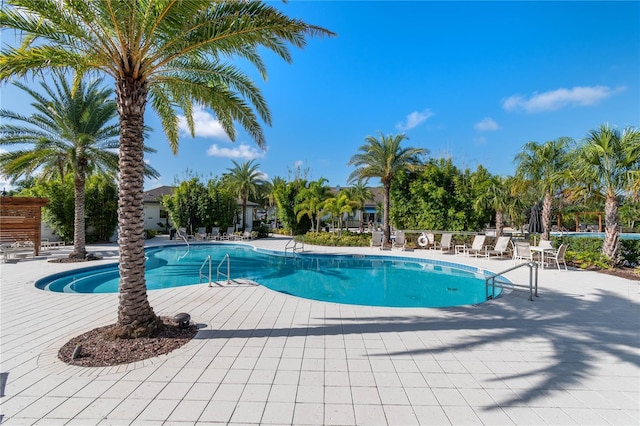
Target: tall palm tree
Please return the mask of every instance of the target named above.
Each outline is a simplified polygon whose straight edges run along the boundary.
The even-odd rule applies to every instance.
[[[347,190],[349,191],[349,196],[357,205],[357,207],[360,212],[360,230],[362,230],[364,226],[363,223],[364,212],[364,208],[365,202],[374,198],[374,196],[371,190],[368,186],[368,179],[359,178],[351,183],[351,187]]]
[[[379,131],[379,139],[373,136],[365,137],[365,144],[359,147],[360,153],[356,154],[349,160],[348,164],[357,167],[349,176],[349,181],[359,178],[370,178],[375,177],[380,178],[383,188],[383,220],[384,244],[390,244],[390,224],[389,219],[391,183],[395,175],[406,170],[412,171],[421,164],[421,156],[429,153],[426,149],[418,148],[402,148],[400,145],[403,140],[408,139],[406,135],[402,134],[385,136]]]
[[[236,57],[254,65],[264,79],[267,73],[258,48],[266,48],[288,62],[292,60],[288,46],[305,47],[307,36],[332,35],[328,30],[288,17],[271,5],[257,2],[194,0],[185,1],[159,0],[122,1],[118,0],[7,0],[0,13],[3,29],[13,29],[23,35],[21,48],[4,48],[0,53],[0,82],[30,74],[37,75],[50,69],[73,69],[78,79],[88,72],[104,73],[114,79],[120,124],[119,189],[119,237],[120,301],[115,336],[132,337],[155,334],[163,326],[148,302],[144,274],[143,155],[144,112],[148,100],[159,116],[169,143],[175,153],[178,148],[178,112],[184,113],[192,135],[194,131],[193,104],[211,108],[229,137],[235,141],[234,122],[238,121],[261,148],[266,144],[259,118],[269,125],[271,121],[270,113],[259,89],[243,71],[229,62]]]
[[[324,184],[329,181],[325,178],[320,178],[319,180],[311,182],[298,195],[298,202],[295,208],[298,222],[304,215],[308,216],[312,223],[312,229],[319,233],[320,227],[320,223],[325,201],[332,196],[329,186]]]
[[[259,164],[253,164],[253,160],[239,164],[232,160],[234,167],[226,169],[229,171],[223,177],[225,184],[231,192],[241,199],[242,203],[242,216],[243,220],[242,231],[246,230],[247,216],[246,218],[248,196],[257,196],[260,190],[260,187],[264,184],[263,173],[259,171]]]
[[[519,197],[514,197],[513,188],[513,179],[508,177],[493,177],[485,192],[479,194],[474,203],[474,209],[479,210],[486,208],[494,210],[496,218],[496,237],[501,237],[504,226],[504,220],[505,216],[513,217],[517,214],[520,202]]]
[[[265,184],[266,188],[265,191],[267,194],[267,203],[269,207],[274,209],[274,229],[278,229],[278,212],[277,193],[282,190],[286,186],[286,182],[283,177],[276,176],[270,181]]]
[[[640,166],[640,158],[635,153],[635,148],[640,140],[640,130],[633,128],[626,128],[623,132],[604,123],[599,128],[591,130],[576,151],[571,169],[574,180],[574,186],[571,191],[574,196],[596,196],[604,200],[605,220],[605,236],[603,246],[603,252],[611,261],[617,262],[618,242],[618,197],[633,190],[634,183],[631,172],[636,172]]]
[[[568,160],[567,152],[569,147],[573,144],[573,139],[562,137],[542,144],[533,141],[525,144],[520,152],[516,155],[515,160],[517,164],[516,177],[519,181],[521,188],[533,187],[537,189],[541,195],[543,200],[542,219],[542,231],[541,240],[549,240],[550,236],[553,201],[554,196],[562,187]]]
[[[0,117],[20,124],[0,124],[0,145],[18,147],[18,149],[0,154],[0,171],[14,180],[38,172],[42,179],[62,178],[69,173],[73,174],[74,184],[74,248],[69,257],[83,260],[87,255],[85,243],[85,181],[89,174],[101,172],[115,176],[118,165],[118,139],[119,129],[116,123],[110,123],[117,117],[117,109],[112,90],[102,87],[102,79],[97,79],[87,83],[81,80],[74,90],[62,74],[56,73],[51,86],[44,82],[39,83],[44,93],[39,93],[19,82],[12,83],[33,98],[31,105],[37,113],[22,115],[9,110],[0,110]]]

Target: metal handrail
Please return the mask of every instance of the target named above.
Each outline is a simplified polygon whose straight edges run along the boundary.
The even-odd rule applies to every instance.
[[[538,264],[535,262],[527,262],[507,269],[495,274],[486,277],[485,282],[486,296],[487,300],[495,298],[495,288],[508,288],[513,289],[520,288],[529,290],[529,300],[533,302],[533,296],[538,297]],[[496,279],[506,273],[522,267],[525,266],[529,267],[529,285],[518,284],[502,281],[496,281]],[[491,296],[489,293],[489,287],[491,287]]]
[[[285,246],[285,258],[287,255],[287,253],[289,249],[291,249],[292,255],[293,257],[297,251],[304,251],[304,242],[300,242],[300,243],[294,239],[290,239]],[[298,248],[298,244],[300,244],[302,248]],[[292,247],[290,244],[293,243]]]
[[[216,282],[220,282],[220,275],[226,276],[227,278],[227,284],[231,284],[230,277],[230,258],[229,254],[226,254],[220,262],[217,267],[217,275]],[[225,274],[219,270],[225,261],[226,260],[227,262],[227,273]]]
[[[190,247],[190,245],[187,238],[183,233],[178,230],[179,231],[175,234],[180,237],[184,240],[188,247]]]
[[[213,286],[212,285],[212,279],[211,281],[212,273],[212,260],[210,255],[207,255],[207,256],[200,268],[199,273],[199,283],[200,283],[204,274],[203,273],[203,268],[204,268],[207,263],[208,265],[208,271],[209,287]]]

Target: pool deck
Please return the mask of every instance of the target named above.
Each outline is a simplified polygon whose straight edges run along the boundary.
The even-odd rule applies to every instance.
[[[100,368],[71,367],[56,359],[57,349],[72,337],[116,320],[118,294],[60,294],[35,290],[33,282],[46,275],[88,265],[47,263],[45,257],[63,256],[64,249],[35,258],[0,265],[1,372],[8,379],[0,403],[1,425],[164,425],[269,424],[292,425],[445,424],[532,425],[549,424],[640,425],[640,282],[584,271],[541,270],[539,296],[532,303],[525,292],[513,292],[479,305],[441,309],[389,308],[343,305],[307,300],[271,291],[260,286],[209,287],[205,284],[148,292],[155,313],[165,316],[187,311],[201,328],[195,339],[170,354],[133,364]],[[369,248],[331,248],[306,245],[306,252],[395,255],[464,263],[499,272],[512,266],[511,260],[477,259],[429,251],[385,251]],[[89,250],[105,257],[91,265],[117,260],[116,245],[88,246]],[[281,237],[247,242],[266,249],[283,250],[287,240]],[[506,274],[513,282],[527,283],[527,267]],[[169,241],[154,238],[149,245]]]

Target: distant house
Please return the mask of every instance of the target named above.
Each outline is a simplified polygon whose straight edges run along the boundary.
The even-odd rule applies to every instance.
[[[359,227],[362,214],[362,220],[366,229],[368,222],[373,224],[382,222],[382,218],[378,213],[378,205],[383,204],[383,188],[379,187],[371,187],[369,188],[373,195],[373,198],[365,201],[362,211],[358,210],[354,211],[352,215],[348,215],[345,219],[345,225],[349,228],[354,228]],[[329,188],[334,195],[342,189],[349,189],[338,186]]]
[[[171,186],[162,186],[143,193],[145,229],[150,229],[162,231],[167,223],[171,228],[174,225],[170,221],[167,209],[161,204],[161,200],[164,195],[172,195],[177,187]],[[256,214],[260,206],[259,204],[249,201],[247,203],[247,213],[248,223],[246,228],[249,230],[252,229],[253,222],[256,218]],[[236,229],[242,229],[242,203],[238,200],[237,223]]]
[[[177,187],[171,186],[163,186],[143,192],[144,214],[144,229],[160,230],[164,230],[165,225],[173,226],[170,222],[168,212],[165,207],[161,205],[161,200],[164,195],[172,195]],[[158,224],[164,224],[161,226]]]

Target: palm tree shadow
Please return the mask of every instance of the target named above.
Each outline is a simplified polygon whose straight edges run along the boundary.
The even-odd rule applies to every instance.
[[[437,339],[419,340],[423,347],[413,347],[403,351],[389,352],[383,351],[368,356],[395,357],[465,353],[472,351],[487,355],[487,359],[480,362],[498,362],[490,356],[494,352],[508,352],[522,357],[522,362],[527,365],[527,371],[496,373],[495,381],[530,383],[529,387],[521,388],[513,398],[506,397],[488,409],[533,401],[549,390],[572,389],[594,375],[602,358],[611,359],[639,368],[637,313],[639,304],[606,290],[585,297],[545,290],[544,295],[530,303],[522,293],[508,295],[496,300],[482,304],[434,310],[426,308],[424,316],[418,315],[393,315],[315,318],[325,321],[326,325],[285,328],[269,328],[222,330],[200,330],[195,339],[223,339],[310,336],[337,336],[423,332],[464,332],[464,337],[454,343]],[[531,362],[528,351],[537,350],[541,355],[540,362]]]

